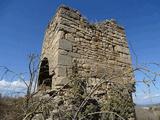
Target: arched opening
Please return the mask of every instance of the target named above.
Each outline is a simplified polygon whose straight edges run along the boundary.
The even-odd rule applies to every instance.
[[[42,61],[40,67],[39,74],[38,83],[38,87],[43,89],[44,90],[51,89],[52,81],[52,76],[49,75],[49,63],[47,58],[45,57]]]

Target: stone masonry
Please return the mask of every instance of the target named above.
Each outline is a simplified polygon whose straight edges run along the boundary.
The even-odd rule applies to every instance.
[[[78,10],[75,10],[65,6],[61,6],[57,11],[53,19],[49,24],[46,32],[42,49],[42,55],[41,53],[42,62],[40,68],[38,87],[44,84],[44,90],[54,90],[58,89],[68,82],[70,78],[70,76],[74,74],[78,74],[81,79],[89,79],[88,86],[88,91],[100,81],[101,77],[105,74],[109,76],[111,73],[118,74],[122,74],[127,71],[132,70],[132,66],[130,54],[126,38],[125,31],[123,27],[117,24],[115,20],[106,20],[102,22],[92,24],[87,21],[87,19],[82,16]],[[125,85],[127,85],[131,88],[130,93],[134,92],[134,85],[135,81],[132,73],[128,73],[127,76],[122,76],[113,80],[118,83]],[[107,86],[99,88],[95,94],[97,94],[96,99],[101,102],[105,101],[104,100],[103,94],[108,88]],[[134,108],[132,108],[132,114],[130,118],[134,118]],[[133,102],[130,95],[130,101]],[[45,78],[48,81],[44,81]]]

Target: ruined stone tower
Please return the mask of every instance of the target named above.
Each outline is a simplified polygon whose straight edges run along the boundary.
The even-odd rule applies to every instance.
[[[57,11],[56,15],[51,22],[50,22],[46,31],[45,37],[42,49],[41,59],[42,59],[40,67],[38,86],[39,88],[43,85],[45,90],[55,90],[60,88],[68,82],[73,74],[77,74],[80,79],[85,80],[87,79],[87,91],[91,91],[92,88],[98,83],[100,83],[103,76],[110,81],[109,84],[101,85],[96,91],[93,96],[99,103],[103,103],[111,97],[105,97],[105,93],[109,91],[112,86],[117,86],[113,83],[127,87],[129,92],[129,96],[127,96],[131,105],[127,105],[131,108],[127,110],[128,118],[134,118],[134,108],[131,94],[134,90],[134,78],[132,72],[132,70],[130,54],[126,38],[125,32],[123,27],[117,24],[115,20],[108,20],[98,23],[92,24],[87,21],[78,11],[65,6],[61,6]],[[122,92],[124,91],[118,88],[118,92]]]

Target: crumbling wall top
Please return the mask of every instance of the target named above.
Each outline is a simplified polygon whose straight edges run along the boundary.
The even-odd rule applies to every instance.
[[[75,13],[80,15],[81,16],[82,16],[79,11],[79,10],[72,8],[63,4],[64,5],[61,5],[58,9],[58,11],[62,9],[64,9]]]
[[[57,12],[58,16],[60,16],[64,14],[69,16],[70,17],[76,19],[74,20],[78,20],[86,24],[88,25],[86,26],[95,26],[94,28],[103,32],[106,27],[107,29],[108,25],[110,25],[114,28],[118,28],[119,30],[124,31],[124,27],[118,24],[118,22],[114,19],[107,20],[109,19],[107,19],[103,21],[92,23],[93,22],[89,22],[89,20],[80,13],[79,10],[69,7],[65,5],[61,5],[58,9]]]

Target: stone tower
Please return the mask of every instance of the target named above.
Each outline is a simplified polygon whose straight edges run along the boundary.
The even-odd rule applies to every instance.
[[[73,74],[78,74],[79,78],[88,80],[87,90],[90,91],[96,84],[100,82],[103,76],[107,77],[117,76],[112,78],[113,83],[121,84],[125,86],[129,89],[130,96],[128,98],[131,104],[133,103],[131,93],[134,92],[134,85],[135,81],[132,72],[127,71],[132,71],[132,67],[130,54],[128,46],[126,39],[125,31],[123,27],[117,24],[115,20],[108,20],[98,23],[92,24],[87,21],[78,11],[65,6],[61,6],[57,11],[56,15],[53,19],[49,24],[45,36],[42,51],[41,57],[42,59],[40,67],[38,86],[39,88],[43,86],[45,90],[54,90],[58,89],[68,82]],[[104,96],[105,92],[109,89],[112,84],[102,86],[98,89],[94,95],[95,99],[100,102],[104,102],[106,100]],[[129,112],[130,116],[127,118],[134,118],[134,108],[135,107],[131,106]]]

